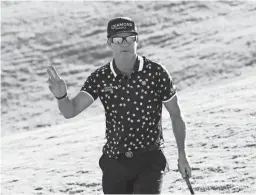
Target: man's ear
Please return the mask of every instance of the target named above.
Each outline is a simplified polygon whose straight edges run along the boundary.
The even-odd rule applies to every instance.
[[[111,49],[111,44],[110,39],[107,39],[107,44]]]
[[[136,42],[138,43],[139,41],[139,37],[137,36]]]

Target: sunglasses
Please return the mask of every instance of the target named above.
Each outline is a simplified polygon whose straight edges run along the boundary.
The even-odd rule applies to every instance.
[[[136,41],[137,41],[137,36],[135,35],[131,35],[133,36],[119,37],[114,37],[110,38],[111,43],[119,44],[123,43],[124,39],[127,43],[132,43]]]

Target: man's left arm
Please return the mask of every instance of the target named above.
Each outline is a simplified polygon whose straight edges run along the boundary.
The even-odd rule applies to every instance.
[[[178,100],[177,95],[177,94],[173,96],[172,99],[167,102],[164,102],[164,104],[170,115],[170,116],[172,123],[172,127],[175,138],[177,143],[178,151],[178,163],[179,169],[184,179],[186,175],[185,173],[185,169],[187,172],[189,177],[191,177],[191,169],[187,160],[186,156],[185,147],[186,129],[186,125],[182,116]]]

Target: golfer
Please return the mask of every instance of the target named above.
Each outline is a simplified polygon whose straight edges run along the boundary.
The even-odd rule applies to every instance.
[[[162,179],[168,164],[165,156],[163,153],[163,145],[164,141],[162,131],[161,121],[162,103],[169,112],[172,123],[172,127],[177,144],[178,152],[178,159],[179,171],[185,179],[185,170],[191,177],[191,169],[186,158],[185,147],[185,141],[186,129],[184,121],[182,117],[178,102],[176,89],[169,72],[164,66],[136,53],[139,41],[137,28],[135,23],[131,18],[125,17],[119,17],[109,21],[107,28],[107,43],[113,54],[113,60],[94,71],[81,86],[80,92],[73,98],[69,98],[67,94],[67,86],[64,80],[60,78],[54,67],[50,66],[47,70],[49,77],[49,86],[50,90],[57,99],[59,109],[66,119],[74,117],[90,106],[98,97],[103,105],[105,110],[106,124],[106,142],[102,150],[102,155],[99,160],[99,165],[102,170],[102,185],[104,194],[160,194],[161,190]]]

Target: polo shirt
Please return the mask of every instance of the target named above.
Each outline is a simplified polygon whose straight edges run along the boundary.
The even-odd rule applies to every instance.
[[[106,123],[106,142],[103,148],[103,153],[107,155],[111,158],[117,159],[120,154],[130,151],[135,151],[141,148],[156,144],[162,145],[164,141],[162,131],[161,121],[162,107],[162,103],[170,101],[176,94],[176,89],[171,76],[167,69],[162,65],[152,61],[143,56],[138,56],[132,72],[129,77],[121,73],[121,72],[117,67],[114,60],[95,70],[87,79],[84,83],[80,91],[86,93],[94,100],[95,100],[99,97],[104,107]]]

